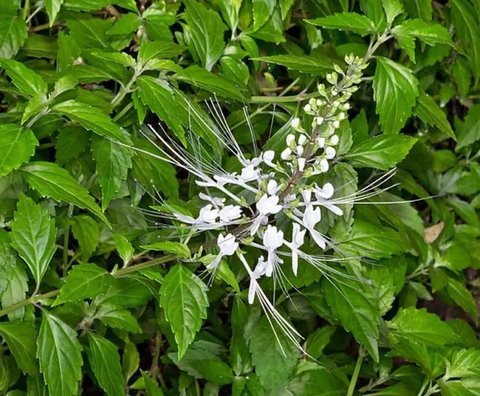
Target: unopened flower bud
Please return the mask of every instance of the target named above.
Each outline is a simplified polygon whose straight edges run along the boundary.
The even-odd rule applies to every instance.
[[[289,148],[287,148],[283,150],[280,156],[283,160],[287,160],[290,157],[291,153],[291,149]]]
[[[339,139],[338,135],[332,135],[330,139],[329,144],[331,144],[333,146],[337,145],[339,143]]]
[[[298,144],[300,145],[304,145],[306,143],[307,137],[305,135],[301,134],[298,139]]]
[[[336,150],[332,147],[329,146],[325,148],[325,155],[327,159],[332,159],[334,158],[336,154]]]
[[[315,121],[317,125],[321,125],[323,123],[324,119],[325,118],[318,116],[320,117],[316,117],[315,120]]]
[[[293,118],[291,122],[291,126],[295,129],[297,129],[300,125],[300,119],[298,118]]]
[[[341,123],[337,120],[333,121],[332,124],[333,128],[335,128],[335,129],[339,128],[340,124]]]
[[[286,138],[286,142],[287,146],[289,146],[293,143],[295,142],[295,135],[291,134],[288,134]]]
[[[306,161],[306,159],[304,158],[299,158],[298,161],[298,167],[300,171],[303,171],[305,167]]]
[[[304,150],[303,146],[299,145],[296,148],[297,154],[298,156],[302,156],[304,151]]]

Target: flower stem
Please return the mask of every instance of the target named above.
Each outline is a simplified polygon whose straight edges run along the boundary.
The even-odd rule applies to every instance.
[[[362,347],[360,345],[359,349],[357,361],[351,378],[347,393],[347,396],[353,396],[358,378],[363,361],[364,358],[366,354]]]

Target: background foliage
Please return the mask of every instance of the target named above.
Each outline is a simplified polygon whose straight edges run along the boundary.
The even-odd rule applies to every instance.
[[[435,395],[475,395],[480,393],[480,345],[477,335],[480,168],[478,161],[480,133],[480,5],[478,1],[374,0],[365,1],[225,0],[201,1],[93,0],[1,1],[0,6],[0,89],[2,96],[0,122],[0,286],[1,306],[0,393],[11,395],[141,394],[152,395],[267,395]],[[144,152],[155,151],[139,131],[144,122],[161,125],[184,144],[191,128],[196,139],[219,158],[223,156],[215,139],[196,117],[210,118],[201,101],[215,95],[224,108],[228,124],[248,151],[251,138],[243,109],[247,105],[258,142],[274,147],[303,99],[317,96],[316,85],[348,53],[364,56],[375,52],[360,89],[353,97],[349,121],[342,122],[341,162],[334,168],[338,183],[361,187],[379,172],[398,166],[395,178],[399,185],[375,200],[392,201],[432,197],[412,204],[360,205],[331,231],[345,253],[365,260],[352,260],[343,267],[368,281],[350,284],[348,279],[332,284],[316,272],[301,270],[290,299],[278,298],[275,305],[305,336],[306,357],[287,345],[282,352],[258,306],[247,306],[243,276],[225,266],[209,290],[201,277],[193,243],[190,247],[169,239],[169,230],[157,226],[149,211],[158,195],[186,209],[195,209],[196,189],[182,173]],[[197,117],[189,110],[188,101],[199,111]],[[223,152],[226,167],[235,167]]]

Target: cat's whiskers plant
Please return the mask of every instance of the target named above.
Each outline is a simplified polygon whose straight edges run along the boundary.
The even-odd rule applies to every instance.
[[[339,218],[345,214],[339,205],[350,204],[373,197],[378,194],[377,188],[391,178],[394,172],[390,171],[366,187],[352,194],[335,198],[337,188],[331,182],[318,185],[318,175],[328,175],[337,152],[335,147],[341,142],[336,133],[342,120],[346,119],[351,95],[357,90],[367,64],[364,59],[350,55],[345,57],[347,68],[345,72],[336,64],[334,72],[327,74],[328,87],[323,84],[318,85],[319,98],[313,98],[301,109],[300,117],[290,120],[292,132],[286,136],[284,149],[277,151],[271,150],[257,152],[252,159],[245,156],[217,105],[210,101],[208,108],[217,121],[219,129],[209,128],[219,141],[238,161],[241,167],[239,172],[227,172],[219,163],[206,161],[200,152],[191,154],[166,134],[161,134],[149,127],[160,143],[146,135],[159,149],[159,158],[187,171],[196,178],[195,183],[206,190],[197,197],[206,203],[201,207],[197,216],[181,213],[166,202],[162,202],[160,216],[172,221],[174,226],[190,228],[190,235],[206,231],[218,231],[217,238],[202,245],[201,251],[216,247],[219,251],[205,267],[213,276],[224,258],[236,255],[242,264],[249,279],[248,303],[253,304],[257,298],[273,328],[277,325],[286,336],[300,348],[298,341],[301,336],[277,311],[260,286],[260,279],[271,278],[287,296],[290,283],[283,270],[284,257],[291,257],[292,273],[297,276],[300,261],[316,267],[330,282],[337,282],[338,278],[351,276],[328,264],[349,259],[343,256],[333,240],[318,229],[323,217],[328,213]],[[305,241],[307,234],[315,246],[322,251],[331,250],[335,255],[311,255],[302,248],[309,242]],[[244,247],[257,248],[258,255],[254,262],[245,254]]]

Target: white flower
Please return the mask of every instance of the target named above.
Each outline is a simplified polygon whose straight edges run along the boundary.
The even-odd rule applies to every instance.
[[[303,134],[301,134],[298,139],[298,144],[303,146],[306,142],[307,141],[307,137]]]
[[[333,146],[337,145],[339,143],[339,139],[338,135],[332,135],[330,138],[330,139],[329,143]]]
[[[267,261],[265,265],[265,274],[267,277],[271,277],[277,264],[284,262],[276,255],[276,250],[283,245],[284,241],[284,236],[283,231],[279,231],[275,226],[268,225],[263,237],[263,242],[264,246],[267,250],[268,254]]]
[[[250,235],[254,235],[258,230],[261,224],[268,219],[268,215],[272,214],[276,214],[282,210],[282,206],[278,205],[279,197],[275,195],[270,195],[264,194],[256,204],[258,215],[254,220],[252,225],[250,229]]]
[[[324,173],[328,171],[329,169],[329,164],[327,160],[325,159],[321,159],[319,163],[320,169],[321,172]]]
[[[332,197],[334,193],[334,188],[332,184],[331,183],[327,183],[322,187],[324,188],[321,188],[317,186],[314,190],[317,199],[321,198],[328,199]]]
[[[304,158],[298,158],[298,167],[300,171],[304,171],[305,166],[306,162],[306,159]]]
[[[293,118],[291,121],[291,126],[295,129],[299,127],[300,125],[300,119],[298,118]]]
[[[321,219],[321,215],[320,208],[313,209],[313,205],[308,205],[305,210],[302,221],[302,223],[309,232],[312,237],[316,243],[320,248],[325,249],[326,245],[326,241],[324,237],[317,231],[314,228]]]
[[[296,223],[293,224],[292,235],[291,249],[292,255],[292,270],[295,276],[297,275],[298,265],[298,248],[304,244],[304,238],[307,230],[301,230],[300,225]]]
[[[219,215],[219,210],[217,209],[212,209],[212,204],[209,204],[205,206],[200,210],[198,218],[197,217],[198,222],[203,223],[215,223],[216,220]]]
[[[270,195],[264,194],[257,203],[256,206],[258,211],[261,216],[265,216],[271,214],[275,214],[281,211],[282,210],[282,206],[278,204],[279,200],[279,197],[275,195]]]
[[[223,222],[227,223],[232,221],[241,217],[241,207],[237,205],[228,205],[224,207],[219,211],[220,220]]]
[[[243,168],[239,177],[241,181],[246,182],[250,182],[250,181],[258,179],[259,174],[259,170],[255,168],[255,164],[249,164]]]
[[[240,244],[235,240],[234,235],[228,234],[225,236],[219,233],[217,240],[217,244],[220,250],[220,252],[211,263],[207,265],[207,269],[214,270],[217,268],[221,260],[225,256],[230,256],[234,254]]]

